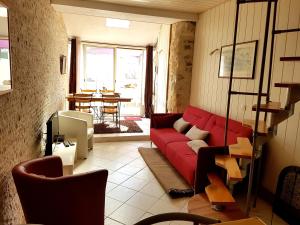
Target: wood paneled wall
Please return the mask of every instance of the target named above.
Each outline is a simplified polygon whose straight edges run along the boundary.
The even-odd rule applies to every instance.
[[[225,116],[226,111],[228,83],[228,79],[218,78],[220,51],[216,51],[214,54],[210,55],[213,50],[220,49],[224,45],[232,44],[233,38],[236,0],[230,0],[221,5],[210,10],[200,15],[196,30],[195,51],[194,56],[192,86],[190,102],[193,105],[198,106],[214,113]],[[279,124],[277,135],[273,137],[269,144],[269,148],[264,166],[263,186],[274,193],[277,181],[277,177],[281,169],[288,165],[300,165],[300,103],[296,103],[295,114],[287,120]],[[233,82],[233,90],[242,91],[257,92],[260,72],[267,3],[256,3],[241,5],[238,35],[238,42],[242,42],[254,40],[258,40],[258,52],[256,60],[255,80],[243,80],[235,79]],[[280,34],[276,37],[274,51],[271,96],[271,101],[280,101],[284,106],[285,102],[286,90],[274,87],[274,83],[283,81],[294,82],[300,82],[300,62],[280,62],[279,58],[282,56],[300,56],[300,32],[297,33]],[[300,0],[279,0],[277,21],[276,25],[277,29],[297,28],[300,27]],[[252,105],[256,103],[257,98],[252,96],[233,96],[231,105],[230,118],[240,121],[250,118],[254,119],[255,113],[251,111]],[[266,91],[267,83],[267,74],[269,63],[267,59],[264,87],[264,91]]]

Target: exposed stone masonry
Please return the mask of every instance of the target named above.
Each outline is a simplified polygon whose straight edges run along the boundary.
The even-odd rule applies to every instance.
[[[172,25],[171,28],[170,52],[169,61],[169,75],[168,86],[167,109],[168,112],[183,112],[186,107],[189,103],[190,99],[191,84],[193,59],[194,49],[195,29],[196,25],[194,22],[179,22]]]

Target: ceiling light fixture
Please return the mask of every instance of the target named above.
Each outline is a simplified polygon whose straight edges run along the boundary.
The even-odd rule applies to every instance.
[[[7,8],[3,7],[0,7],[0,17],[7,17]]]
[[[128,29],[130,25],[130,21],[126,20],[116,19],[110,18],[106,18],[106,25],[107,27],[116,28],[123,28]]]

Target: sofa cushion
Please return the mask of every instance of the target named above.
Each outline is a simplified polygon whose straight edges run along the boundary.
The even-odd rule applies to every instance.
[[[194,126],[184,135],[187,136],[189,139],[194,140],[203,140],[208,136],[209,132],[204,130],[202,130],[198,128],[195,126]]]
[[[205,141],[201,140],[193,140],[188,142],[187,141],[187,145],[197,154],[198,154],[199,149],[203,147],[208,147],[207,143]]]
[[[189,141],[189,140],[184,134],[178,133],[175,129],[171,128],[165,128],[159,129],[151,128],[150,137],[150,138],[157,146],[163,153],[165,153],[166,147],[167,144],[171,142],[185,141]]]
[[[186,141],[182,142],[174,142],[167,144],[166,149],[166,153],[165,155],[169,161],[184,178],[192,187],[194,185],[195,173],[197,162],[197,156],[195,152],[188,146]]]
[[[203,130],[207,122],[212,115],[212,114],[206,111],[192,106],[188,106],[185,111],[183,115],[183,119],[187,121],[192,125],[196,125],[199,128]]]
[[[215,115],[214,115],[212,116],[211,116],[204,129],[210,132],[210,134],[207,142],[209,146],[223,146],[224,144],[224,134],[226,119],[223,117]],[[239,122],[232,120],[229,119],[228,126],[227,144],[233,144],[237,143],[237,137],[246,137],[251,138],[252,132],[250,128],[242,126],[243,125]]]
[[[179,118],[181,119],[176,120],[173,126],[173,127],[177,132],[181,133],[186,130],[189,125],[189,122],[185,121],[183,118]]]

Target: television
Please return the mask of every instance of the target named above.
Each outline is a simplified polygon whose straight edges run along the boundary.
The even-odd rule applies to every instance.
[[[58,112],[54,112],[47,121],[46,123],[47,131],[46,143],[45,156],[47,156],[52,155],[53,149],[53,143],[55,143],[60,139],[56,137],[59,137],[59,127]]]

